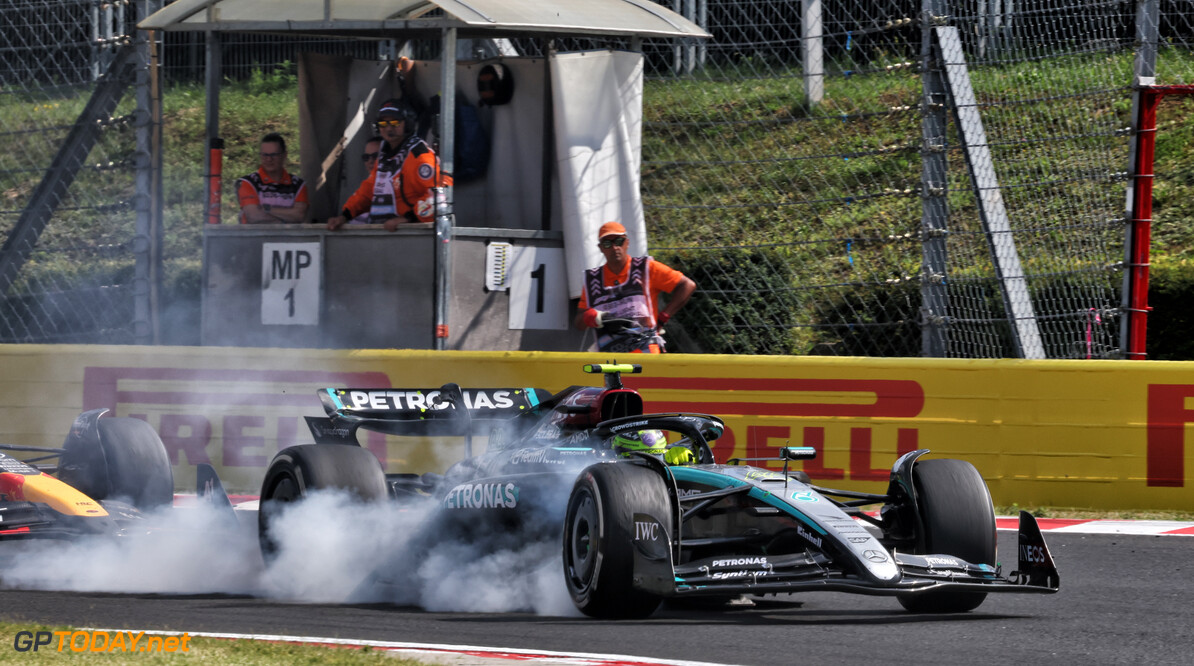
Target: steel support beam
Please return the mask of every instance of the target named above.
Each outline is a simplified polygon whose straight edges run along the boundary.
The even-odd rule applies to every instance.
[[[986,234],[1018,357],[1032,359],[1046,358],[1033,305],[1002,195],[978,105],[970,79],[958,30],[953,26],[936,26],[934,30],[941,52],[948,86],[954,102],[954,111],[984,230]]]
[[[937,18],[945,12],[942,0],[924,0],[922,11],[922,133],[921,156],[922,238],[921,305],[922,356],[939,358],[948,355],[948,332],[947,245],[948,221],[947,136],[946,131],[948,94],[941,60],[934,56],[932,30]]]
[[[161,75],[156,50],[161,44],[153,31],[137,31],[134,43],[136,51],[136,147],[136,194],[135,201],[136,221],[133,247],[136,261],[133,290],[134,302],[133,337],[137,344],[157,344],[160,340],[158,321],[162,275],[162,174]],[[137,16],[147,16],[160,9],[162,0],[137,0]]]
[[[1148,304],[1149,261],[1151,237],[1152,153],[1155,140],[1155,105],[1159,98],[1152,95],[1150,88],[1155,85],[1157,52],[1159,35],[1159,0],[1138,0],[1135,24],[1136,53],[1134,63],[1132,123],[1132,139],[1129,157],[1130,177],[1126,193],[1125,268],[1121,293],[1121,308],[1126,316],[1121,317],[1120,346],[1128,359],[1144,359],[1146,355],[1146,339]],[[1147,175],[1140,172],[1147,168]]]
[[[821,0],[802,0],[801,39],[803,70],[803,83],[806,106],[810,109],[820,106],[824,96],[823,18]]]
[[[451,245],[454,223],[453,200],[453,187],[435,188],[436,206],[435,226],[436,232],[435,320],[434,345],[437,350],[447,349],[449,340],[449,316],[452,299],[451,272]],[[442,31],[440,123],[438,155],[443,173],[451,174],[454,170],[456,71],[456,55],[457,33],[456,28],[449,28]]]
[[[66,194],[82,167],[85,159],[99,139],[103,128],[102,123],[108,120],[131,82],[136,67],[135,48],[130,44],[117,49],[106,73],[102,76],[86,105],[52,160],[48,169],[31,196],[28,204],[0,249],[0,295],[7,294],[34,248],[59,203]]]

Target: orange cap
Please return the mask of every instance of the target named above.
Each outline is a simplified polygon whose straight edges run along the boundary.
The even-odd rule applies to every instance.
[[[612,221],[604,224],[600,227],[598,237],[599,240],[608,236],[626,236],[627,234],[625,227],[621,224],[617,222]]]

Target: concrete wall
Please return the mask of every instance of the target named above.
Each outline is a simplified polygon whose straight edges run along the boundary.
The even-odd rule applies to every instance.
[[[202,345],[355,349],[366,348],[430,349],[434,348],[435,238],[429,224],[409,225],[389,233],[379,225],[351,225],[331,233],[319,225],[214,225],[205,229],[205,269],[202,294]],[[458,229],[451,244],[452,290],[448,345],[449,349],[578,351],[583,335],[570,327],[575,305],[566,296],[561,233],[513,229]],[[486,247],[495,241],[512,244],[511,259],[523,259],[510,289],[486,290]],[[515,321],[510,316],[512,302],[531,312]],[[547,259],[531,262],[538,250],[557,251]]]

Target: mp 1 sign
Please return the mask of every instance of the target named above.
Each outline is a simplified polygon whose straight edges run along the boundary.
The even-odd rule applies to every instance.
[[[320,244],[316,243],[263,243],[262,270],[262,302],[261,309],[262,325],[318,325],[320,312],[321,271]]]

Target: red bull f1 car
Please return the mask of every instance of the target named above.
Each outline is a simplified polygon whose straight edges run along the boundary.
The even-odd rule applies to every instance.
[[[721,418],[693,413],[644,414],[642,396],[622,385],[621,373],[640,373],[639,365],[587,365],[585,372],[604,374],[604,386],[573,386],[555,394],[536,388],[464,389],[452,384],[438,389],[323,389],[318,392],[327,416],[306,418],[317,444],[285,448],[271,462],[261,490],[260,536],[267,555],[271,548],[270,519],[285,502],[297,501],[317,488],[344,488],[365,499],[404,502],[427,507],[435,534],[474,539],[505,535],[560,540],[564,582],[576,606],[587,615],[604,618],[636,618],[651,615],[664,599],[708,598],[730,599],[743,595],[827,591],[892,596],[909,611],[955,613],[976,609],[989,593],[1055,593],[1059,588],[1058,572],[1034,517],[1021,512],[1016,567],[1009,572],[997,563],[995,518],[989,492],[979,472],[965,460],[927,458],[928,450],[911,451],[894,462],[885,494],[828,489],[815,484],[794,463],[816,457],[814,448],[784,447],[777,459],[715,461],[710,446],[726,429]],[[360,427],[395,435],[465,437],[469,455],[440,474],[384,473],[374,456],[356,443]],[[676,456],[615,446],[623,434],[661,432],[669,448],[685,447],[690,455]],[[486,452],[471,456],[472,436],[488,434]]]
[[[69,539],[90,535],[123,536],[146,525],[142,518],[149,512],[172,506],[174,495],[173,475],[167,452],[159,436],[149,424],[136,418],[106,416],[106,408],[80,413],[60,449],[15,445],[0,445],[0,542],[40,538]],[[214,501],[220,500],[230,516],[232,507],[211,465],[201,465],[198,473],[200,494]],[[21,459],[6,452],[21,454]]]

